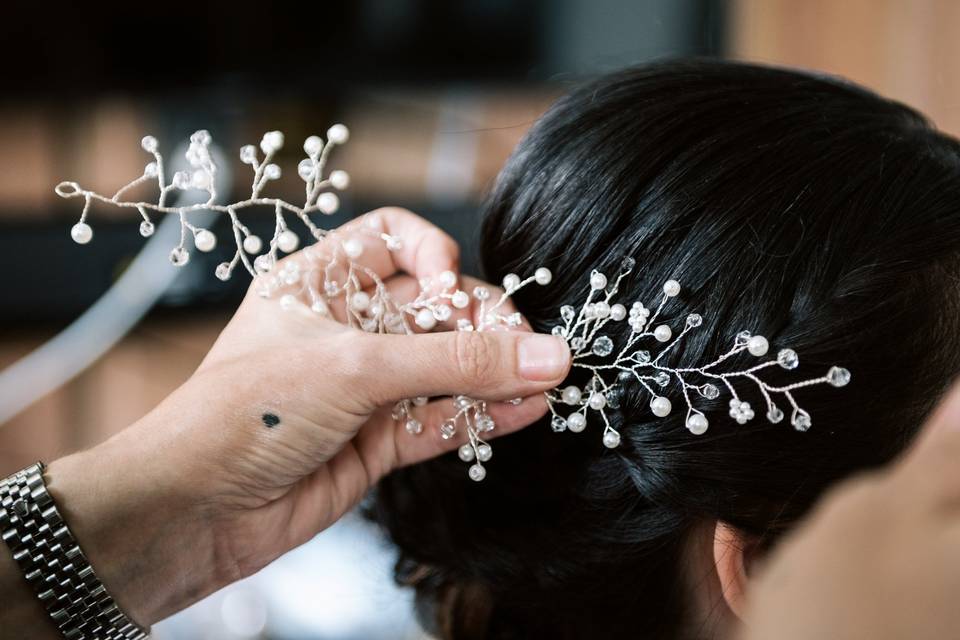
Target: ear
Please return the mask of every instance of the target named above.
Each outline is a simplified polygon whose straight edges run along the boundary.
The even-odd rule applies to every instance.
[[[745,610],[749,557],[752,545],[741,532],[729,525],[718,521],[715,528],[713,550],[714,561],[724,599],[731,612],[738,618],[742,619]]]

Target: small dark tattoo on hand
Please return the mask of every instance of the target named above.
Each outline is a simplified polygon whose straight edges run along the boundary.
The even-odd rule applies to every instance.
[[[262,420],[265,426],[269,428],[273,428],[280,424],[280,418],[276,414],[270,413],[264,413],[262,416]]]

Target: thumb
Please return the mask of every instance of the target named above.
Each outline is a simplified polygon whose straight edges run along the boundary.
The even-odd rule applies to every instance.
[[[571,352],[563,339],[550,335],[511,331],[488,332],[458,331],[416,335],[359,335],[356,354],[361,388],[372,403],[378,406],[400,399],[421,396],[456,395],[461,394],[489,400],[501,400],[532,395],[557,386],[567,375],[571,362]]]

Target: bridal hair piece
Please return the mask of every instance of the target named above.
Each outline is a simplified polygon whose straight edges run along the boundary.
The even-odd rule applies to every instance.
[[[458,288],[458,277],[450,270],[420,281],[420,294],[406,303],[393,299],[379,275],[361,263],[366,240],[381,241],[390,252],[402,249],[402,239],[385,233],[376,214],[367,214],[361,222],[336,231],[319,228],[309,214],[332,214],[340,207],[337,192],[349,187],[350,176],[340,169],[323,174],[333,148],[349,140],[348,128],[339,123],[329,128],[325,140],[315,134],[306,138],[297,172],[306,185],[303,205],[261,194],[267,183],[282,176],[280,167],[271,161],[286,141],[279,130],[265,133],[258,148],[248,144],[240,149],[240,160],[254,170],[249,198],[228,204],[215,203],[217,167],[211,153],[212,137],[203,129],[192,134],[185,156],[192,170],[175,172],[167,183],[157,138],[145,135],[140,146],[153,157],[140,175],[110,196],[83,189],[75,182],[62,182],[54,189],[62,198],[83,198],[84,207],[70,234],[78,244],[88,244],[94,236],[87,219],[93,202],[137,210],[141,217],[140,234],[149,238],[155,229],[151,214],[171,214],[179,216],[181,238],[170,254],[170,263],[183,268],[190,260],[189,238],[200,252],[210,252],[218,246],[214,232],[191,223],[191,214],[207,210],[228,215],[235,247],[232,259],[216,266],[215,276],[227,281],[240,264],[255,278],[254,288],[261,297],[277,297],[283,310],[331,318],[331,305],[339,299],[344,306],[346,324],[367,332],[401,334],[428,331],[452,319],[454,309],[475,309],[476,322],[461,317],[454,328],[459,331],[500,331],[521,326],[521,314],[503,312],[509,297],[529,284],[549,285],[553,275],[543,266],[524,279],[509,273],[502,282],[504,291],[494,298],[490,288],[479,286],[469,293]],[[591,273],[587,297],[579,309],[564,305],[552,333],[566,341],[572,351],[572,367],[590,372],[584,386],[571,385],[545,393],[554,432],[583,432],[591,412],[598,413],[604,426],[603,443],[612,449],[620,444],[621,436],[611,424],[607,412],[619,408],[625,382],[636,381],[650,394],[650,410],[656,417],[666,417],[674,408],[667,389],[676,386],[686,405],[686,426],[692,434],[704,434],[710,423],[705,413],[695,407],[693,396],[715,400],[724,388],[730,393],[729,416],[741,425],[755,417],[750,402],[743,400],[732,382],[747,381],[757,388],[765,402],[770,423],[782,422],[785,414],[774,398],[781,395],[791,406],[791,425],[800,432],[811,428],[811,416],[797,404],[793,391],[824,383],[839,387],[849,383],[850,372],[834,365],[824,376],[777,387],[764,382],[760,373],[773,365],[794,370],[800,361],[793,349],[781,349],[775,358],[742,370],[724,371],[724,362],[743,351],[762,358],[770,348],[766,338],[743,331],[737,335],[730,350],[706,365],[669,367],[662,360],[687,334],[703,323],[701,315],[690,313],[679,333],[657,320],[668,301],[680,293],[680,283],[670,279],[663,285],[663,298],[653,313],[638,300],[629,307],[614,301],[621,280],[632,272],[636,262],[626,257],[613,283],[599,270]],[[485,401],[464,396],[453,397],[454,414],[439,425],[441,438],[450,440],[463,430],[468,440],[458,448],[458,456],[470,465],[467,475],[476,482],[484,479],[493,448],[483,438],[496,428]],[[267,246],[240,221],[239,212],[257,206],[273,208],[275,219],[274,233]],[[427,397],[404,399],[395,405],[392,416],[413,436],[423,431],[415,409],[429,402]],[[123,194],[144,183],[156,183],[160,194],[155,202],[126,200]],[[609,323],[628,322],[631,332],[619,349],[602,329]],[[168,205],[169,198],[190,189],[206,193],[205,202],[185,205]],[[302,241],[288,223],[298,220],[315,242],[279,263],[279,253],[295,253]]]

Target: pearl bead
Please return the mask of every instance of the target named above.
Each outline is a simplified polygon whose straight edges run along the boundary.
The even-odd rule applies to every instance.
[[[225,262],[218,265],[215,270],[215,275],[219,280],[223,281],[227,281],[231,276],[231,268],[230,263]]]
[[[627,311],[624,305],[618,303],[611,306],[610,311],[610,318],[615,321],[622,321],[627,315]]]
[[[418,420],[412,418],[406,421],[405,427],[406,431],[411,434],[414,435],[421,433],[423,427],[422,423]]]
[[[516,274],[510,273],[505,276],[502,281],[503,287],[508,293],[515,289],[519,286],[520,282],[520,278]]]
[[[459,290],[452,295],[451,301],[454,307],[461,309],[466,308],[469,304],[469,295],[465,291]]]
[[[296,233],[288,229],[286,229],[279,234],[277,238],[277,247],[282,251],[286,253],[292,253],[299,247],[299,238]]]
[[[606,276],[602,273],[598,272],[594,272],[591,276],[590,281],[591,288],[597,290],[605,288],[607,284],[607,280]]]
[[[353,294],[351,298],[351,308],[358,312],[366,311],[370,305],[370,296],[365,292],[360,291]]]
[[[329,307],[323,300],[317,299],[312,303],[311,308],[312,311],[320,315],[325,316],[329,315]]]
[[[350,176],[346,171],[340,170],[335,170],[329,174],[329,181],[334,188],[340,190],[344,190],[348,188],[350,183]]]
[[[426,331],[432,330],[436,325],[436,320],[431,310],[425,308],[418,311],[415,318],[415,322],[418,326]]]
[[[141,143],[142,148],[149,153],[155,153],[158,147],[158,142],[156,138],[151,135],[147,135],[142,138]]]
[[[654,331],[654,338],[660,342],[666,342],[670,340],[672,336],[672,332],[671,328],[667,325],[659,325]]]
[[[601,301],[594,304],[593,309],[595,317],[602,319],[609,317],[611,309],[608,303],[603,301]]]
[[[471,479],[477,482],[481,481],[485,478],[486,474],[484,467],[479,464],[473,464],[469,469],[468,474]]]
[[[282,174],[281,168],[277,164],[271,163],[264,168],[264,174],[267,179],[275,180],[280,178]]]
[[[344,252],[349,258],[354,259],[359,258],[362,254],[364,250],[362,242],[354,238],[352,238],[343,242],[343,248]]]
[[[586,425],[586,419],[584,415],[580,413],[573,413],[567,419],[567,427],[571,432],[578,433],[583,431]]]
[[[74,225],[71,229],[71,236],[74,241],[79,244],[86,244],[90,242],[93,236],[93,230],[89,225],[83,222],[81,222]]]
[[[535,271],[534,277],[537,284],[541,285],[545,285],[549,284],[552,280],[552,273],[549,268],[541,267]]]
[[[752,336],[747,343],[747,349],[749,353],[755,356],[763,356],[768,352],[769,346],[768,340],[765,337],[757,335],[759,336]]]
[[[264,153],[267,154],[273,153],[281,149],[284,143],[284,136],[282,132],[278,131],[272,131],[265,133],[261,141],[260,146]]]
[[[703,414],[697,413],[692,413],[686,421],[686,425],[689,431],[695,435],[701,435],[707,431],[709,425],[708,420]]]
[[[462,461],[466,462],[470,462],[474,460],[476,455],[472,445],[468,444],[463,444],[458,449],[458,456]]]
[[[260,252],[262,248],[262,241],[257,235],[248,235],[243,241],[243,250],[250,254],[256,254]]]
[[[570,385],[563,389],[561,394],[563,402],[568,405],[575,405],[579,404],[581,397],[581,391],[576,385]]]
[[[621,437],[619,433],[615,431],[606,431],[603,436],[603,444],[608,448],[615,448],[619,445],[621,441]]]
[[[452,270],[445,270],[438,275],[438,283],[442,288],[447,289],[454,287],[457,283],[457,276]]]
[[[197,249],[203,252],[210,252],[216,247],[217,241],[216,237],[210,230],[202,229],[195,234],[194,239],[195,245]]]
[[[416,396],[412,401],[415,406],[424,406],[429,402],[429,398],[425,396]]]
[[[651,410],[657,417],[665,417],[672,411],[672,404],[668,398],[661,396],[657,396],[652,399],[650,403]]]
[[[605,396],[599,392],[592,392],[589,398],[588,403],[591,409],[598,410],[602,410],[607,404]]]
[[[349,130],[344,124],[335,124],[329,128],[327,132],[327,137],[328,141],[334,144],[344,144],[349,138]]]
[[[477,449],[477,457],[481,462],[485,462],[489,461],[492,457],[492,448],[487,444],[480,444]]]
[[[191,177],[191,185],[195,188],[201,190],[209,190],[212,184],[212,178],[206,171],[200,170],[194,172]]]
[[[303,145],[304,152],[311,156],[319,154],[322,149],[323,145],[322,139],[316,135],[311,135],[306,138]]]
[[[325,214],[334,214],[339,208],[340,203],[339,198],[335,193],[330,192],[326,192],[319,195],[317,202],[317,206],[320,211]]]
[[[677,296],[680,292],[680,283],[672,279],[665,282],[663,286],[663,290],[665,295],[669,297],[673,297]]]
[[[174,173],[172,180],[172,186],[178,189],[185,189],[189,186],[190,180],[190,176],[186,172],[182,171],[178,171]]]

